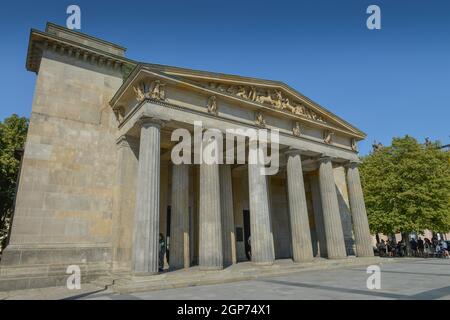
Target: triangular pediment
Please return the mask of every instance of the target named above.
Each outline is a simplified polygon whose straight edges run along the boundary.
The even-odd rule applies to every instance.
[[[132,73],[138,73],[140,69],[146,70],[157,76],[173,80],[180,84],[184,84],[196,89],[204,92],[209,95],[213,94],[235,100],[244,105],[246,104],[254,109],[261,108],[261,111],[268,111],[286,117],[292,117],[293,121],[302,120],[314,126],[319,126],[331,131],[336,130],[342,132],[359,140],[364,139],[366,134],[321,106],[288,86],[282,82],[215,73],[158,65],[150,65],[141,65]]]
[[[323,107],[303,95],[282,82],[243,77],[238,76],[191,70],[187,69],[155,65],[148,65],[147,68],[160,72],[170,77],[175,77],[180,80],[184,80],[209,90],[212,90],[218,93],[238,98],[245,101],[274,109],[315,123],[337,128],[343,130],[356,137],[362,139],[365,137],[365,133],[355,127]]]

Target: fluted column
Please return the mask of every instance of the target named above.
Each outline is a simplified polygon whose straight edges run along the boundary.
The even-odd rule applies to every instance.
[[[115,208],[112,221],[113,251],[113,270],[118,271],[131,268],[131,257],[132,239],[134,223],[133,217],[135,213],[133,203],[135,201],[134,196],[129,195],[133,194],[136,187],[135,182],[135,166],[137,163],[133,150],[134,141],[129,136],[123,135],[116,140],[117,146],[118,163],[117,174],[117,187],[115,190],[115,200],[114,202]],[[127,251],[128,255],[122,253]],[[129,192],[131,188],[133,192]]]
[[[293,258],[294,262],[300,262],[311,261],[313,258],[313,254],[309,224],[309,222],[304,184],[300,151],[295,150],[287,152],[287,170],[288,192],[292,244]]]
[[[167,216],[168,198],[169,188],[168,190],[169,180],[169,165],[168,161],[161,162],[160,179],[160,213],[159,234],[163,234],[164,240],[167,246]],[[166,254],[164,254],[164,259],[163,264],[164,268],[168,268],[168,263],[167,248],[165,248]]]
[[[163,161],[160,166],[161,167],[160,174],[160,188],[161,186],[160,193],[160,234],[161,232],[166,239],[167,236],[167,209],[168,195],[169,189],[168,191],[169,173],[169,165],[168,161]]]
[[[199,239],[199,267],[203,270],[215,270],[223,268],[222,241],[221,219],[220,190],[219,165],[216,163],[209,164],[204,162],[200,166],[200,194],[199,217],[200,230]],[[214,141],[209,141],[209,143],[217,143]]]
[[[142,117],[139,122],[141,126],[138,174],[137,178],[136,203],[133,240],[133,259],[132,264],[134,274],[138,275],[153,274],[158,273],[158,261],[159,257],[158,253],[159,241],[159,212],[160,190],[160,130],[162,122],[154,118]]]
[[[171,217],[170,248],[169,252],[170,256],[169,263],[171,269],[189,268],[190,264],[189,227],[189,166],[185,164],[172,165],[172,194]]]
[[[328,258],[332,259],[345,258],[346,256],[346,252],[344,239],[340,215],[338,202],[331,158],[327,157],[324,157],[319,160],[319,182],[321,195],[324,224],[326,239]]]
[[[250,141],[250,157],[248,167],[250,211],[251,243],[251,248],[252,262],[256,264],[268,265],[273,264],[275,258],[274,251],[273,234],[272,236],[269,205],[268,196],[268,189],[266,176],[261,173],[262,165],[257,160],[258,155],[257,154],[256,142]]]
[[[368,220],[364,200],[361,184],[359,171],[358,167],[358,163],[352,162],[347,167],[347,180],[349,199],[352,217],[353,227],[355,238],[355,243],[357,256],[362,257],[374,256],[371,238]]]
[[[220,178],[220,189],[222,226],[222,230],[223,260],[224,266],[230,265],[236,263],[235,258],[235,246],[234,225],[233,202],[232,187],[232,183],[231,166],[224,164],[219,166]]]
[[[310,178],[311,190],[313,210],[314,212],[315,228],[317,236],[319,243],[319,249],[318,256],[323,257],[327,257],[327,250],[325,230],[324,226],[322,205],[320,192],[319,179],[318,175],[312,175]]]

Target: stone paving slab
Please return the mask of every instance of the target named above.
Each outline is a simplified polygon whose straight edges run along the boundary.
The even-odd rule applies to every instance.
[[[313,270],[269,277],[261,277],[253,280],[191,287],[122,294],[106,292],[91,295],[82,299],[95,300],[198,300],[204,301],[209,300],[300,300],[304,299],[313,300],[399,300],[450,300],[450,259],[430,259],[402,258],[395,259],[395,263],[385,263],[385,259],[379,264],[381,271],[381,288],[371,290],[367,288],[367,265],[353,266],[349,265],[341,268],[332,268],[324,270]]]
[[[109,293],[129,293],[196,286],[226,283],[249,280],[265,277],[276,276],[311,270],[319,270],[361,265],[376,264],[382,262],[393,261],[393,259],[381,259],[377,257],[370,258],[351,258],[335,260],[331,260],[319,258],[312,262],[299,264],[293,263],[291,259],[278,260],[271,266],[256,266],[249,262],[239,263],[220,271],[202,271],[197,267],[165,273],[156,276],[146,277],[132,277],[121,274],[114,274],[108,277],[103,277],[86,284],[82,283],[82,290],[70,290],[65,287],[52,287],[37,289],[18,290],[5,292],[0,292],[0,300],[5,299],[30,299],[35,300],[75,298],[99,292],[102,294]]]
[[[50,300],[73,299],[75,295],[75,297],[81,297],[94,294],[100,293],[105,291],[105,287],[99,287],[95,285],[89,284],[82,284],[81,289],[77,290],[70,290],[65,287],[53,287],[34,289],[18,290],[6,292],[0,292],[0,300]]]
[[[282,275],[312,270],[320,270],[344,267],[377,264],[384,262],[393,262],[393,259],[381,259],[378,257],[371,257],[369,258],[351,258],[331,260],[320,258],[308,263],[302,263],[298,264],[294,263],[290,259],[282,260],[278,260],[271,266],[256,266],[249,262],[237,264],[220,271],[202,271],[197,267],[193,267],[186,270],[181,270],[148,277],[125,277],[116,279],[111,287],[111,290],[118,293],[124,293],[143,292],[157,290],[179,288],[192,286],[207,285],[250,280],[266,277]]]
[[[372,258],[374,259],[346,259],[346,261],[314,262],[314,267],[299,268],[288,260],[277,261],[270,272],[260,273],[251,279],[237,280],[216,284],[200,284],[164,290],[154,290],[124,293],[118,293],[106,288],[111,279],[107,278],[99,279],[97,284],[82,284],[82,290],[69,290],[64,287],[25,290],[0,293],[0,299],[42,300],[47,299],[127,300],[152,299],[191,299],[195,300],[218,299],[228,300],[245,299],[378,299],[450,299],[450,259],[423,259],[411,258],[389,259]],[[382,271],[382,290],[369,290],[364,286],[367,278],[366,267],[371,264],[380,264]],[[226,269],[229,273],[243,271],[250,274],[258,268],[246,263],[237,265],[232,269]],[[189,273],[194,274],[200,272],[194,268],[188,272],[187,270],[173,272],[171,277],[180,277]]]

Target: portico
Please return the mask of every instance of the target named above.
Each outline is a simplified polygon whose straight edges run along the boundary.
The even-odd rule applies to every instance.
[[[143,249],[136,238],[155,240],[160,233],[167,239],[170,271],[197,265],[203,270],[218,270],[240,261],[250,260],[257,265],[270,265],[278,258],[292,258],[295,263],[309,262],[316,256],[331,259],[343,259],[350,255],[373,256],[357,164],[356,141],[362,134],[346,124],[347,128],[339,127],[331,115],[315,113],[305,105],[297,105],[299,112],[288,111],[292,97],[285,96],[277,89],[273,89],[274,97],[278,94],[286,107],[268,106],[256,98],[241,97],[217,86],[196,84],[191,77],[187,82],[153,70],[143,65],[137,68],[116,94],[111,103],[119,122],[119,137],[139,142],[139,147],[127,153],[136,155],[136,185],[134,238],[131,253],[134,260],[130,271],[135,274],[152,274],[157,272],[158,251]],[[230,162],[224,156],[218,164],[192,164],[198,155],[193,147],[186,159],[190,159],[189,163],[174,164],[171,160],[172,151],[179,141],[177,134],[172,140],[172,133],[179,128],[189,130],[192,144],[196,141],[194,122],[201,122],[204,128],[214,129],[225,139],[227,129],[255,130],[270,129],[279,131],[280,167],[275,175],[260,175],[260,165],[250,163],[252,140],[244,137],[246,158],[244,163]],[[159,181],[159,172],[170,172],[165,181]],[[256,83],[241,90],[257,90]],[[128,166],[127,161],[122,158],[119,168]],[[225,156],[227,146],[221,141],[220,146]],[[168,200],[161,209],[159,201],[163,198]],[[266,89],[273,104],[272,89]],[[170,221],[170,227],[159,221]],[[203,140],[204,144],[217,142]],[[250,217],[244,222],[246,212]],[[241,84],[229,84],[230,88]],[[235,145],[233,154],[239,150]],[[135,267],[144,265],[144,270]]]

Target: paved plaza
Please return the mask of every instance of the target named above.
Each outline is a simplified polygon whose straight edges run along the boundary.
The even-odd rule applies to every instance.
[[[196,299],[200,300],[213,299],[346,299],[450,299],[450,259],[413,259],[405,258],[399,259],[394,263],[386,263],[381,265],[381,290],[367,290],[366,282],[369,275],[364,267],[349,267],[338,269],[314,271],[309,271],[283,276],[224,284],[191,287],[121,295],[108,292],[100,292],[95,294],[78,297],[82,299],[109,299],[113,300],[124,299]]]
[[[57,299],[80,300],[162,300],[166,299],[181,300],[209,300],[213,299],[230,300],[238,300],[315,299],[361,299],[365,300],[376,299],[401,299],[450,300],[450,259],[425,259],[401,258],[391,262],[381,264],[381,290],[368,290],[366,284],[367,279],[370,275],[366,273],[366,266],[349,266],[336,269],[331,269],[299,272],[281,276],[262,278],[254,280],[212,285],[195,286],[182,288],[124,294],[118,294],[91,284],[83,284],[81,291],[70,291],[62,287],[24,290],[6,293],[0,293],[0,299]]]

